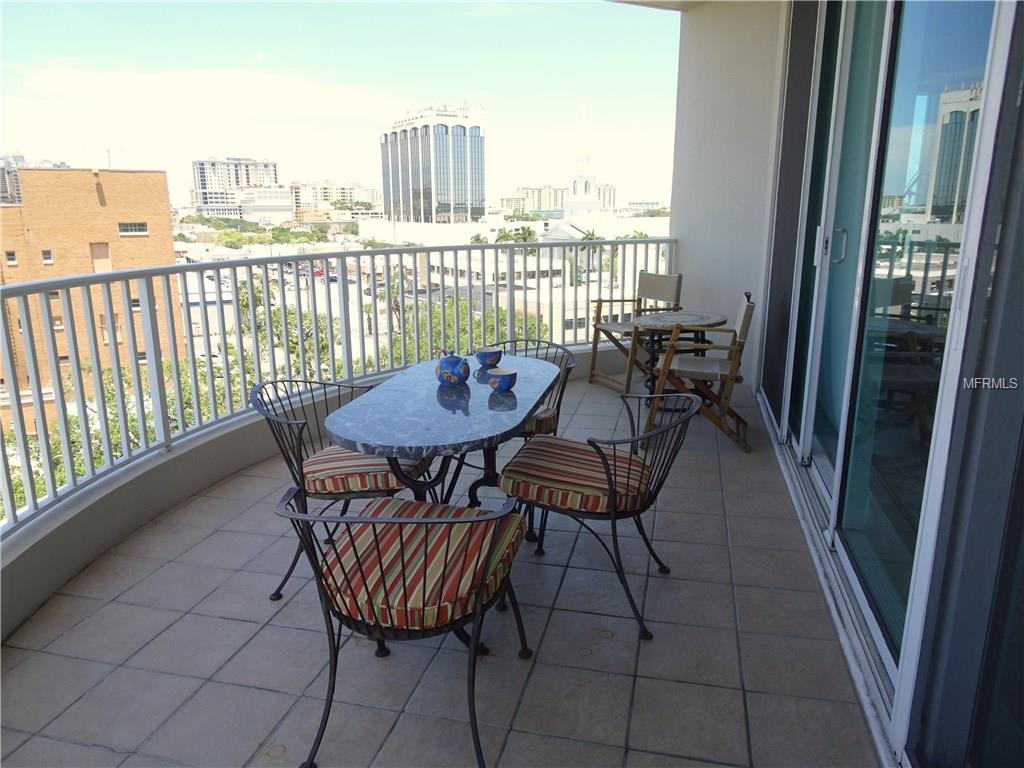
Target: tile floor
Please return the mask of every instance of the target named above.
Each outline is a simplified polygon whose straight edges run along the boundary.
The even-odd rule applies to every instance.
[[[658,576],[636,534],[623,543],[630,578],[655,637],[643,643],[600,546],[568,519],[553,516],[544,558],[524,544],[513,574],[535,658],[521,661],[510,613],[489,613],[483,635],[493,654],[479,660],[478,709],[486,758],[491,766],[876,766],[874,749],[771,446],[748,394],[741,402],[752,429],[753,452],[745,455],[698,416],[657,507],[644,519],[672,573]],[[326,641],[309,568],[302,564],[279,603],[267,600],[293,552],[293,534],[272,508],[287,481],[282,462],[271,460],[248,468],[161,516],[98,559],[55,594],[3,647],[2,758],[5,766],[297,766],[304,758],[319,718],[326,686]],[[341,651],[333,714],[318,759],[319,766],[453,766],[473,764],[465,700],[465,652],[454,639],[392,644],[392,656],[377,660],[370,642],[349,636]],[[562,434],[573,439],[628,431],[613,392],[573,382],[563,405]],[[501,452],[505,460],[519,447],[516,440]],[[488,489],[490,504],[501,495]]]

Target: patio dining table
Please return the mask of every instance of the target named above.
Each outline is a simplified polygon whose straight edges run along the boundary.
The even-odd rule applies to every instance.
[[[334,443],[354,451],[386,457],[393,472],[410,489],[417,500],[426,500],[428,493],[447,504],[450,500],[467,454],[479,450],[483,453],[483,474],[469,488],[470,506],[480,506],[479,489],[485,486],[497,487],[499,478],[495,459],[500,445],[518,435],[531,415],[540,407],[561,373],[557,366],[542,360],[516,356],[504,356],[499,367],[516,371],[517,379],[512,392],[498,394],[491,388],[486,373],[473,358],[469,358],[471,373],[468,382],[462,385],[440,385],[435,375],[435,361],[426,361],[406,368],[363,395],[328,415],[324,427]],[[429,478],[416,478],[404,471],[399,461],[441,457],[440,464]],[[456,466],[446,488],[445,480],[454,457]]]

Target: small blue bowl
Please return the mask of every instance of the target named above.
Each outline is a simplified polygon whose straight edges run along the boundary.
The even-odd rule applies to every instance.
[[[503,353],[502,348],[495,346],[479,347],[474,354],[481,366],[487,368],[495,366],[499,363]]]
[[[505,393],[510,392],[516,383],[517,375],[516,371],[509,369],[493,368],[488,371],[488,381],[491,388],[498,393]]]

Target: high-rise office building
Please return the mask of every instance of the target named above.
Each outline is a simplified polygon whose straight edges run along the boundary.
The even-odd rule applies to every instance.
[[[525,198],[525,212],[542,211],[555,211],[563,209],[563,203],[567,188],[547,185],[541,187],[518,187],[515,195]]]
[[[384,215],[394,221],[446,223],[462,223],[481,220],[485,211],[485,130],[479,113],[466,107],[429,107],[395,122],[389,131],[380,136]]]
[[[983,89],[979,84],[965,89],[946,91],[940,95],[936,128],[936,141],[929,187],[927,213],[929,221],[961,223],[966,203],[966,196],[972,165],[972,160]]]
[[[239,190],[247,188],[279,187],[277,162],[266,160],[258,161],[253,159],[228,157],[224,159],[193,160],[193,204],[201,215],[240,217]]]

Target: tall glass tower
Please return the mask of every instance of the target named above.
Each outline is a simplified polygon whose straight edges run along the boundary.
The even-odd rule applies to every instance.
[[[441,106],[427,108],[397,121],[380,137],[384,207],[385,216],[392,221],[440,223],[463,223],[480,220],[485,211],[485,133],[481,112],[464,107]]]
[[[966,205],[966,195],[971,171],[976,131],[981,104],[982,89],[980,85],[974,85],[968,88],[943,92],[939,98],[935,149],[934,153],[928,200],[928,221],[961,223]]]

